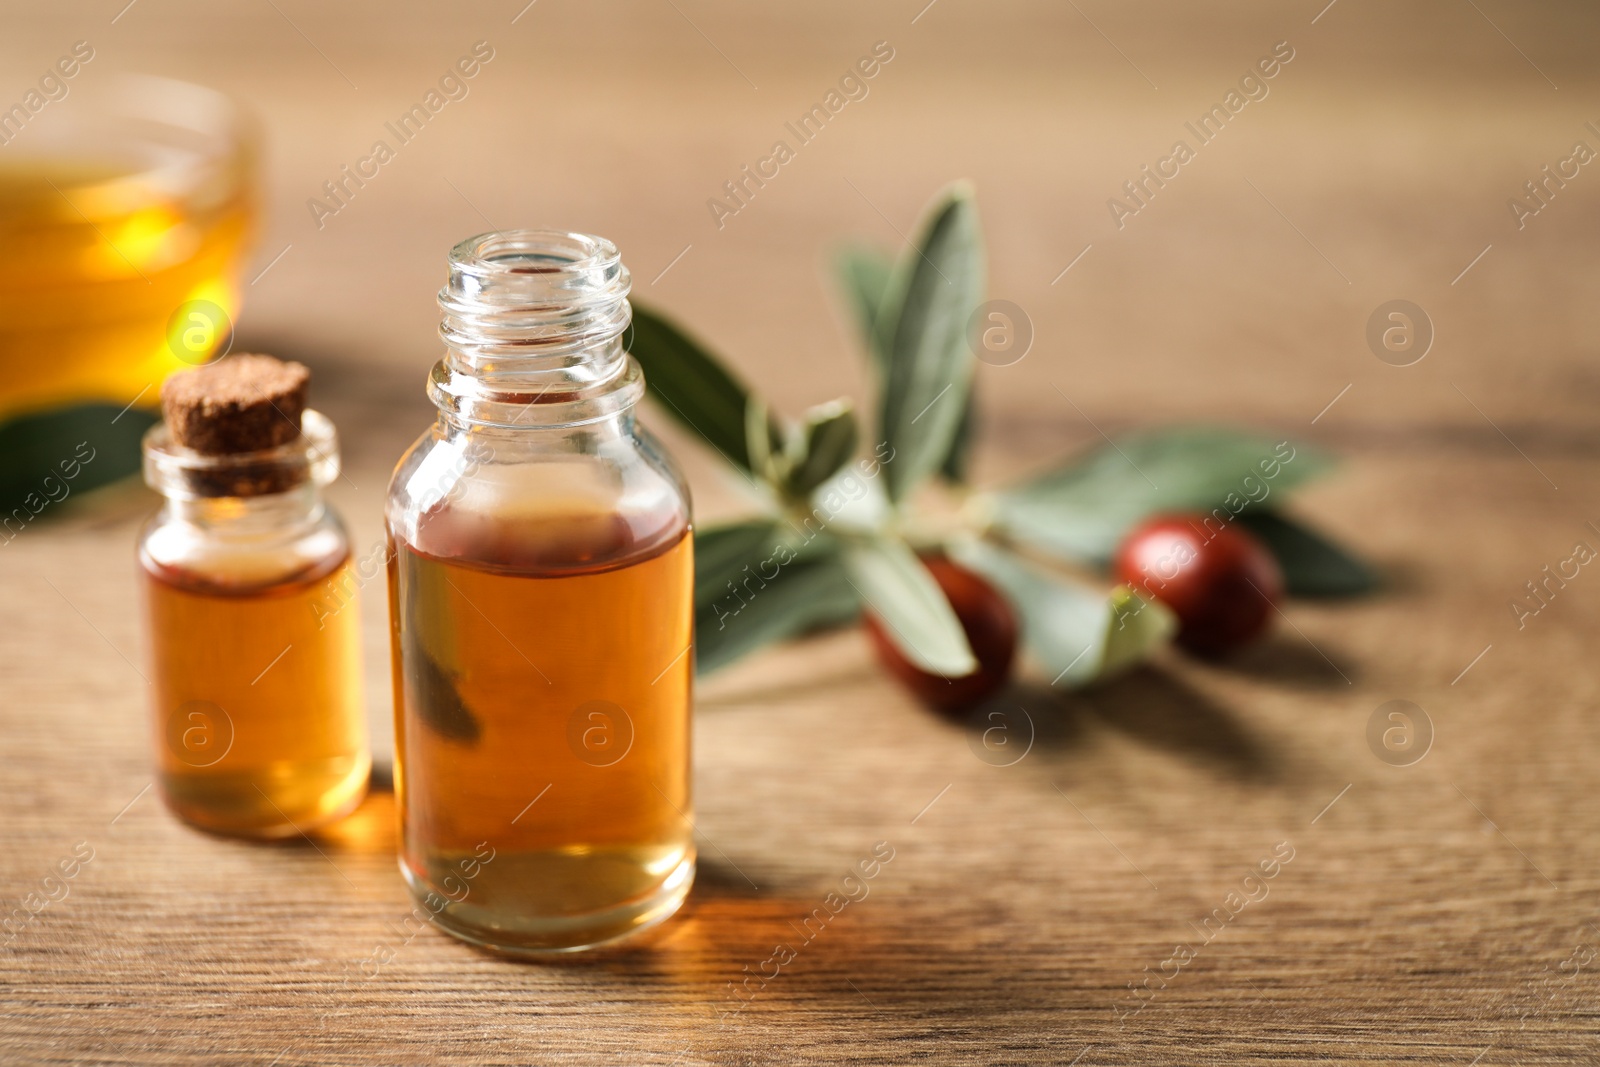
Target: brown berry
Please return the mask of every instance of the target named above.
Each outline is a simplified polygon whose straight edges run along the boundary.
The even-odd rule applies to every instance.
[[[887,633],[886,625],[869,610],[863,614],[865,627],[881,663],[929,708],[953,713],[977,704],[1001,688],[1008,680],[1018,644],[1018,626],[1015,614],[1006,599],[984,578],[941,555],[926,555],[921,558],[950,602],[978,664],[977,670],[963,676],[952,678],[926,672],[909,661]]]
[[[1238,525],[1220,525],[1211,514],[1159,516],[1140,525],[1123,541],[1114,561],[1115,574],[1142,596],[1159,601],[1172,610],[1179,621],[1178,643],[1201,655],[1218,657],[1253,640],[1267,629],[1277,601],[1285,595],[1281,569],[1267,548],[1253,535]]]

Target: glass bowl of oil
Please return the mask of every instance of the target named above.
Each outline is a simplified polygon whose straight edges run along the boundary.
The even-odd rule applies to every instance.
[[[0,151],[0,448],[9,458],[0,478],[0,542],[15,536],[55,500],[138,470],[140,434],[154,421],[162,382],[172,370],[204,362],[226,349],[240,301],[240,270],[253,238],[257,213],[255,125],[241,107],[217,90],[163,78],[133,75],[94,79],[89,69],[62,96],[13,129]]]

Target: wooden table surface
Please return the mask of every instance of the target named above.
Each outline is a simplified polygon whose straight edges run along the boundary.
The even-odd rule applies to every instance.
[[[407,940],[388,793],[317,839],[268,848],[205,836],[175,822],[152,792],[131,544],[154,498],[133,486],[79,502],[1,548],[0,899],[14,908],[75,850],[93,850],[63,898],[0,951],[0,1061],[7,1063],[554,1063],[1547,1064],[1600,1062],[1600,806],[1595,803],[1600,578],[1583,571],[1520,629],[1509,603],[1580,541],[1600,547],[1599,334],[1592,311],[1600,177],[1583,167],[1520,229],[1506,202],[1581,141],[1600,149],[1595,9],[1569,4],[1339,2],[1054,6],[948,0],[762,8],[699,0],[589,5],[498,0],[448,14],[420,5],[237,4],[100,1],[65,9],[6,4],[4,101],[80,38],[97,48],[83,78],[142,68],[222,85],[254,103],[266,134],[265,225],[251,268],[239,343],[312,363],[316,402],[341,425],[349,468],[333,493],[363,548],[377,541],[388,468],[432,416],[420,388],[437,348],[433,299],[449,244],[492,225],[554,224],[613,236],[633,268],[637,295],[694,327],[786,410],[865,388],[859,358],[823,268],[833,241],[855,234],[896,246],[936,187],[963,174],[977,182],[997,295],[1026,309],[1037,341],[1018,365],[982,368],[981,482],[1007,480],[1119,430],[1189,417],[1231,421],[1324,444],[1348,460],[1299,507],[1385,569],[1387,592],[1357,604],[1292,604],[1269,642],[1224,667],[1169,656],[1115,685],[1068,695],[1033,680],[1010,694],[1036,733],[1025,758],[1002,768],[978,758],[971,729],[930,716],[878,672],[859,633],[838,633],[764,652],[700,686],[694,746],[701,874],[682,915],[635,947],[542,966],[490,958],[430,930]],[[470,90],[320,230],[304,204],[478,39],[496,50]],[[882,39],[896,56],[815,142],[719,230],[704,204]],[[1281,40],[1296,58],[1120,230],[1105,204]],[[1363,336],[1372,309],[1395,297],[1421,304],[1437,330],[1427,358],[1403,369],[1376,360]],[[1423,760],[1391,767],[1368,746],[1368,719],[1393,698],[1421,706],[1434,736]],[[894,851],[869,891],[806,943],[795,928],[880,841]],[[363,596],[372,723],[387,752],[388,690],[382,597]],[[701,519],[731,516],[741,504],[714,463],[665,427],[691,473]],[[783,942],[797,954],[747,1005],[731,991]]]

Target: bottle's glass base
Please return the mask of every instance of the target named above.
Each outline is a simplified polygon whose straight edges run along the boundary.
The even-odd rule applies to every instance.
[[[441,930],[461,940],[494,953],[513,957],[538,958],[584,951],[615,943],[659,925],[678,911],[693,884],[696,866],[694,852],[690,851],[650,893],[608,908],[580,914],[545,915],[509,914],[505,910],[476,905],[470,892],[459,902],[446,900],[402,861],[400,867],[410,891],[421,907],[433,913],[434,922]]]
[[[203,830],[222,835],[268,840],[292,838],[334,822],[353,812],[365,797],[370,776],[370,758],[364,753],[320,761],[282,761],[248,772],[222,774],[194,772],[161,774],[161,791],[167,807],[183,820]]]

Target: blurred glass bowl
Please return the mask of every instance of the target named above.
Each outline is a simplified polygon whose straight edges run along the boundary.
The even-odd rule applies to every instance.
[[[0,543],[64,493],[104,483],[138,470],[140,433],[153,421],[161,382],[173,369],[205,362],[229,342],[239,302],[239,272],[254,233],[257,212],[255,127],[236,104],[218,91],[161,77],[124,76],[97,81],[86,75],[66,96],[44,107],[0,145],[0,457]],[[77,470],[66,486],[69,459]]]

